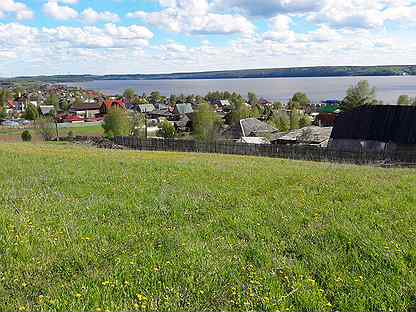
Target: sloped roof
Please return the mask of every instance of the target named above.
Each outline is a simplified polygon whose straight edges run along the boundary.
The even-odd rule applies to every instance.
[[[139,109],[140,112],[142,113],[146,113],[155,111],[155,108],[153,104],[144,104],[142,105],[138,105]]]
[[[323,113],[339,113],[340,111],[339,106],[335,105],[327,105],[323,107],[321,107],[320,112]]]
[[[103,105],[104,105],[107,110],[109,110],[114,107],[125,108],[125,103],[121,100],[107,99],[109,100],[105,100]]]
[[[350,112],[345,112],[339,115],[331,136],[332,139],[340,139],[361,140],[386,142],[393,142],[399,144],[416,144],[416,107],[412,106],[380,105],[362,106]]]
[[[80,103],[78,104],[73,104],[70,109],[70,111],[82,111],[95,110],[99,110],[101,106],[99,103]]]
[[[266,123],[259,120],[255,118],[246,118],[248,119],[244,119],[240,120],[240,125],[243,137],[250,136],[262,136],[265,134],[271,133],[278,132],[278,130]]]
[[[49,114],[50,112],[54,110],[54,106],[39,106],[39,110],[40,109],[42,114],[45,115]]]
[[[182,128],[180,127],[186,127],[191,120],[190,118],[185,115],[186,116],[184,116],[179,120],[174,122],[175,126]]]
[[[175,113],[184,114],[188,114],[193,113],[193,111],[192,104],[188,103],[179,103],[181,104],[176,104],[175,109]]]
[[[294,130],[282,136],[278,137],[275,141],[282,143],[298,143],[315,144],[319,144],[325,141],[329,140],[332,131],[332,127],[326,127],[311,126],[298,129]]]

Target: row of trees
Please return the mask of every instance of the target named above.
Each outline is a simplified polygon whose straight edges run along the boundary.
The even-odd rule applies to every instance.
[[[148,95],[144,94],[139,96],[134,89],[129,88],[124,91],[123,96],[128,102],[128,103],[137,105],[146,104],[150,103],[154,105],[160,103],[164,103],[168,98],[161,95],[159,91],[153,91]],[[182,94],[178,96],[172,94],[169,98],[169,102],[172,106],[178,103],[195,103],[193,102],[201,103],[205,100],[203,97],[196,95],[188,95],[186,96]]]
[[[359,82],[355,86],[351,86],[347,91],[347,95],[343,100],[340,108],[344,111],[349,111],[361,106],[368,105],[379,105],[384,103],[376,99],[376,92],[375,88],[370,86],[368,81],[364,80]],[[416,106],[416,96],[414,99],[408,95],[400,95],[396,104],[408,106],[412,105]]]
[[[298,111],[295,110],[290,112],[282,111],[278,111],[272,115],[269,121],[270,125],[282,132],[286,132],[290,130],[294,130],[306,127],[311,125],[313,120],[308,116]]]

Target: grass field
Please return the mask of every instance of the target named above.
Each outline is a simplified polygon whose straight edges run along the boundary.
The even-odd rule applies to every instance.
[[[66,137],[71,130],[75,137],[76,135],[85,136],[100,136],[104,133],[103,129],[101,125],[93,125],[89,126],[82,126],[71,128],[65,128],[59,129],[59,135],[62,137]],[[21,142],[21,135],[24,129],[8,129],[2,128],[0,131],[0,142]],[[37,132],[33,129],[28,129],[29,132],[31,132],[34,142],[38,142],[42,141]]]
[[[263,158],[169,153],[147,153],[99,150],[62,144],[16,144],[2,143],[0,150],[0,311],[129,311],[133,310],[192,311],[416,311],[416,171],[408,169],[388,169],[302,162]]]

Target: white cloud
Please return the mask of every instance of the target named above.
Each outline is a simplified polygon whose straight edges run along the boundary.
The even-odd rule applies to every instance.
[[[77,11],[72,8],[68,6],[62,6],[55,0],[51,0],[44,4],[43,9],[44,13],[48,16],[55,19],[63,21],[77,18],[79,15]]]
[[[118,15],[114,13],[107,11],[102,12],[98,12],[91,8],[87,8],[89,9],[85,9],[81,14],[81,17],[83,21],[89,24],[94,24],[98,22],[109,22],[114,23],[119,21],[120,19]]]
[[[237,33],[250,34],[254,32],[255,27],[248,19],[240,15],[222,14],[213,13],[209,11],[209,4],[207,0],[160,0],[161,5],[165,7],[163,10],[156,12],[150,12],[138,11],[127,14],[127,18],[134,18],[143,19],[151,25],[162,27],[172,32],[180,32],[190,34],[230,34]]]
[[[387,21],[392,21],[401,24],[414,21],[416,16],[416,5],[414,1],[402,0],[366,0],[368,1],[356,0],[343,1],[335,0],[327,0],[326,5],[318,12],[313,13],[309,15],[309,21],[313,23],[326,24],[338,28],[354,28],[371,29],[383,27]]]
[[[10,13],[15,14],[17,20],[24,20],[31,19],[35,16],[32,10],[28,8],[26,4],[12,0],[0,0],[0,18],[4,18],[5,17]]]
[[[55,28],[43,28],[42,32],[46,37],[48,41],[64,45],[64,46],[72,48],[114,48],[137,47],[144,47],[148,46],[148,41],[153,37],[153,33],[145,27],[134,25],[126,27],[118,26],[111,24],[106,24],[104,28],[93,27],[89,26],[80,28],[76,27],[67,27],[63,26]]]
[[[76,4],[80,1],[78,0],[57,0],[60,2],[65,4],[69,4],[71,5]]]
[[[285,42],[286,41],[291,41],[295,40],[295,33],[291,29],[292,20],[289,16],[285,15],[277,15],[269,20],[269,26],[271,30],[263,34],[263,38],[266,40],[279,41]]]

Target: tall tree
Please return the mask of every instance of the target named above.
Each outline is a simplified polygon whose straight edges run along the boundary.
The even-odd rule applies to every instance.
[[[8,94],[7,90],[2,89],[1,91],[0,89],[0,119],[3,119],[7,117],[7,108]]]
[[[347,95],[342,102],[341,109],[345,111],[350,111],[358,107],[366,105],[375,105],[379,104],[376,98],[376,92],[375,88],[370,87],[368,80],[363,80],[358,82],[355,86],[351,86],[347,91]]]
[[[154,91],[150,93],[149,99],[150,103],[156,105],[154,104],[160,103],[161,99],[161,96],[159,91]]]
[[[169,99],[169,102],[171,106],[177,105],[176,104],[178,100],[178,99],[176,95],[172,94]]]
[[[250,92],[248,94],[248,103],[252,106],[256,105],[258,101],[257,95],[255,94],[256,93]]]
[[[274,113],[269,123],[274,127],[280,131],[282,132],[286,132],[289,131],[290,127],[290,119],[288,114],[284,111],[279,111],[275,113]]]
[[[293,110],[290,115],[290,129],[292,130],[299,129],[300,127],[300,119],[301,117],[298,111],[294,110]]]
[[[134,89],[130,88],[129,88],[124,91],[123,96],[128,102],[129,103],[133,103],[133,102],[137,95]]]
[[[250,116],[250,110],[247,106],[244,100],[245,99],[235,99],[232,103],[231,119],[231,123],[234,125],[238,125],[240,121],[240,120],[251,117]]]
[[[36,120],[40,116],[38,108],[34,106],[35,105],[29,103],[29,104],[26,105],[25,113],[24,114],[24,118],[27,120]]]
[[[58,111],[60,109],[59,100],[58,96],[55,94],[50,94],[47,99],[46,101],[46,105],[50,106],[54,106],[55,110]]]
[[[212,107],[212,106],[207,103],[202,103],[199,107],[198,111],[195,115],[194,124],[193,122],[194,132],[195,138],[200,141],[207,142],[212,142],[216,140],[221,124],[220,119]]]
[[[292,98],[289,102],[289,108],[292,109],[303,109],[310,105],[311,101],[310,100],[305,93],[301,92],[298,92],[294,94]]]
[[[147,138],[147,120],[145,114],[139,113],[138,111],[134,111],[136,112],[131,113],[130,117],[131,123],[131,133],[135,136],[142,138]]]
[[[127,111],[123,109],[119,108],[112,108],[105,116],[102,126],[104,130],[105,136],[111,138],[117,136],[122,136],[129,135],[131,130],[131,123]]]

